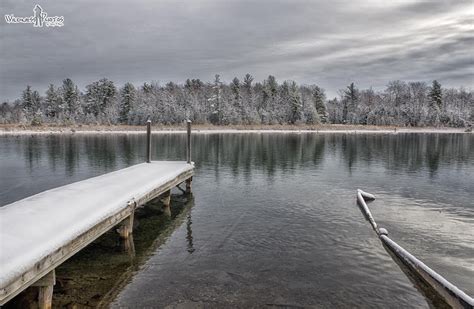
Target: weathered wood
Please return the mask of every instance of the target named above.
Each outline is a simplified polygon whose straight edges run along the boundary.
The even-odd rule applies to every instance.
[[[161,201],[164,205],[166,207],[170,207],[171,197],[171,190],[169,190],[165,192],[162,196]]]
[[[186,146],[187,152],[187,163],[191,163],[191,121],[189,120],[187,120],[187,148]]]
[[[186,181],[187,179],[192,178],[194,172],[193,170],[189,170],[174,178],[174,179],[167,182],[161,186],[152,190],[142,198],[136,200],[137,206],[137,207],[142,205],[151,200],[159,196],[165,192],[165,191],[170,190],[178,184]]]
[[[147,163],[151,163],[151,120],[148,120],[146,126],[147,126],[147,130],[146,151],[146,156],[147,160],[146,161]]]
[[[120,223],[120,224],[116,231],[119,233],[120,237],[124,239],[128,239],[129,237],[133,232],[134,211],[135,210],[132,210],[130,215]]]
[[[136,255],[135,253],[135,249],[133,237],[133,234],[130,234],[129,237],[125,238],[121,238],[121,244],[122,248],[129,256],[132,261],[134,260]]]
[[[40,279],[31,285],[34,286],[41,287],[50,286],[50,285],[54,286],[56,282],[55,269],[54,269],[48,273]]]
[[[191,176],[190,178],[186,179],[185,184],[186,182],[186,194],[190,194],[192,192],[191,188],[192,178]]]
[[[50,309],[52,308],[52,304],[53,290],[54,289],[53,285],[49,285],[51,286],[40,286],[38,289],[38,307],[41,309]]]
[[[40,260],[32,267],[13,280],[7,286],[0,288],[0,307],[38,280],[43,277],[83,248],[112,228],[129,217],[133,219],[133,212],[135,208],[140,206],[162,194],[170,190],[181,183],[192,177],[195,172],[191,169],[181,173],[174,178],[162,184],[158,187],[153,189],[147,194],[124,205],[124,208],[100,222],[65,245],[57,249]]]
[[[52,299],[54,288],[56,282],[55,271],[54,269],[48,273],[40,279],[33,284],[32,283],[32,287],[38,287],[38,307],[44,309],[50,309],[52,306]]]

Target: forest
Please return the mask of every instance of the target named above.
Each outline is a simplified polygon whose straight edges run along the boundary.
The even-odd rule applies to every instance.
[[[407,127],[437,126],[454,127],[470,127],[474,119],[474,91],[461,88],[445,88],[436,80],[429,84],[421,82],[390,81],[384,90],[360,89],[353,83],[340,90],[338,96],[332,99],[327,98],[324,89],[316,85],[300,85],[293,81],[284,81],[280,84],[272,74],[262,82],[255,82],[251,74],[247,74],[241,79],[236,77],[229,83],[222,82],[218,74],[212,82],[204,82],[199,79],[188,79],[182,84],[171,82],[163,85],[154,82],[136,86],[129,82],[118,88],[111,80],[104,78],[91,83],[82,90],[68,77],[58,86],[51,84],[43,94],[29,86],[21,93],[21,97],[11,102],[3,102],[0,106],[0,124],[47,125],[74,125],[78,124],[107,125],[125,124],[132,125],[144,124],[147,119],[151,119],[153,123],[167,125],[177,124],[189,119],[198,124],[226,125],[287,124],[291,125],[306,124],[344,124],[385,125]]]

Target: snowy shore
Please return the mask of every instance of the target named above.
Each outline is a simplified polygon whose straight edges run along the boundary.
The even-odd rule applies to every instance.
[[[444,127],[440,128],[432,127],[415,127],[375,126],[353,125],[328,125],[248,125],[224,126],[202,125],[193,125],[193,133],[209,134],[218,133],[325,133],[379,133],[383,134],[406,133],[468,133],[465,128],[454,128]],[[88,125],[65,127],[67,126],[33,126],[11,125],[0,125],[0,136],[5,135],[32,135],[87,134],[145,134],[145,126],[111,125],[113,126]],[[152,127],[153,134],[180,134],[185,133],[185,126],[157,126]]]

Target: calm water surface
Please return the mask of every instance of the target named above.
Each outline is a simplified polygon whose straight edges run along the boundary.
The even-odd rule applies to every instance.
[[[184,220],[149,257],[115,297],[112,306],[133,307],[195,306],[199,305],[249,307],[255,306],[378,307],[429,307],[430,301],[389,256],[355,204],[356,189],[361,188],[376,195],[377,199],[370,207],[379,225],[388,229],[393,239],[470,295],[474,294],[474,134],[195,134],[194,139],[193,158],[197,168],[193,183],[194,201]],[[64,136],[0,137],[0,206],[47,189],[111,171],[144,161],[144,135],[81,135]],[[184,135],[154,135],[154,159],[166,160],[184,159]]]

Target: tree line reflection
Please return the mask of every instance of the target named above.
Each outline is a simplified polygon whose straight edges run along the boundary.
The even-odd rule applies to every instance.
[[[198,168],[214,169],[217,174],[220,168],[226,167],[236,176],[240,174],[250,178],[253,172],[265,173],[270,176],[276,172],[293,173],[296,169],[307,166],[317,167],[327,160],[334,160],[350,172],[356,164],[370,165],[376,163],[389,170],[398,170],[410,172],[426,169],[434,176],[441,164],[457,167],[474,162],[474,137],[469,134],[307,134],[194,134],[192,156]],[[52,136],[9,137],[10,142],[4,151],[10,151],[24,157],[26,168],[31,171],[40,167],[53,171],[64,169],[67,175],[74,175],[82,168],[86,167],[106,172],[145,161],[145,135],[78,135]],[[185,160],[185,136],[180,134],[153,135],[153,159],[158,160]]]

